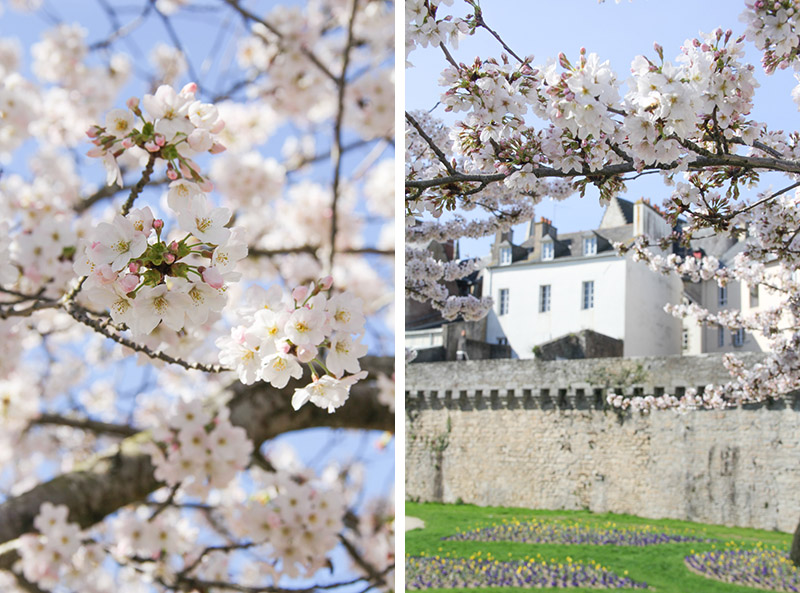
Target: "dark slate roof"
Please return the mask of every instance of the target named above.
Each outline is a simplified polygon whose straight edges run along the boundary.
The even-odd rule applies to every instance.
[[[617,197],[618,198],[614,198],[617,202],[625,218],[627,224],[633,224],[633,218],[634,206],[633,202]]]
[[[598,253],[603,253],[613,251],[613,242],[626,242],[633,238],[633,224],[629,224],[621,226],[559,234],[558,239],[554,241],[555,247],[555,259],[542,262],[538,259],[530,260],[519,260],[514,259],[513,263],[502,266],[507,267],[521,264],[542,263],[548,263],[552,261],[558,261],[568,258],[590,258],[594,256],[584,256],[582,252],[583,248],[583,237],[598,236]]]
[[[566,243],[570,249],[569,257],[583,257],[583,238],[595,235],[602,239],[606,239],[607,243],[603,249],[602,242],[598,242],[598,252],[613,250],[613,246],[609,243],[618,242],[622,242],[633,237],[633,227],[631,223],[623,226],[559,234],[558,239],[558,243]]]

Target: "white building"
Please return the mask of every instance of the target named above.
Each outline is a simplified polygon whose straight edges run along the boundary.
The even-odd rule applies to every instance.
[[[532,358],[536,348],[587,329],[606,336],[603,356],[618,356],[620,341],[624,357],[680,355],[766,350],[766,343],[762,337],[717,326],[701,326],[691,319],[681,320],[663,311],[666,304],[695,303],[713,313],[727,309],[747,311],[773,305],[778,297],[762,286],[751,287],[734,282],[720,288],[714,280],[695,283],[672,274],[665,276],[651,271],[647,265],[618,254],[612,244],[617,242],[626,243],[643,234],[654,239],[668,236],[673,230],[660,212],[644,199],[634,203],[616,197],[610,202],[597,229],[560,235],[550,220],[531,221],[522,244],[514,244],[510,233],[497,234],[483,276],[467,289],[494,297],[495,306],[486,319],[477,324],[462,324],[473,343],[508,344],[513,357]],[[455,360],[455,346],[441,317],[433,311],[418,311],[419,305],[407,303],[406,346],[418,350],[442,348],[446,359]],[[688,256],[714,255],[725,267],[744,249],[745,241],[723,235],[711,235],[692,241]],[[458,258],[455,246],[447,259]],[[552,343],[539,354],[554,349]],[[614,344],[615,353],[610,353],[609,342]],[[501,356],[509,355],[503,347]]]
[[[495,298],[495,307],[487,320],[486,341],[493,343],[509,343],[514,357],[531,358],[537,345],[586,329],[623,341],[623,356],[658,356],[680,354],[682,347],[682,323],[662,310],[667,303],[680,303],[683,293],[683,283],[678,277],[655,274],[644,264],[618,254],[613,247],[613,242],[628,242],[641,233],[656,239],[668,235],[672,230],[659,212],[644,201],[634,203],[615,198],[608,206],[598,229],[559,235],[548,219],[530,223],[525,241],[520,245],[513,245],[509,233],[499,237],[492,249],[491,263],[483,273],[483,294]]]
[[[699,283],[685,282],[683,303],[695,303],[714,314],[724,310],[740,310],[745,313],[775,304],[776,296],[758,285],[752,287],[735,281],[722,288],[714,281],[704,281]],[[743,330],[732,331],[722,326],[702,326],[688,319],[684,324],[683,354],[692,355],[704,353],[714,353],[750,351],[763,351],[767,349],[766,340],[761,336],[756,336]],[[716,235],[703,239],[692,240],[692,246],[697,255],[714,255],[723,267],[731,264],[735,256],[745,249],[745,242],[728,236]]]

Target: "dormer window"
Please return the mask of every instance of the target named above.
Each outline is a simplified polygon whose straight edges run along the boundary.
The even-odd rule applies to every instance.
[[[542,251],[541,260],[554,260],[554,245],[552,241],[547,241],[542,243]]]
[[[512,263],[512,251],[511,247],[502,247],[500,250],[500,265],[508,265]]]
[[[584,238],[583,243],[583,256],[594,255],[597,253],[597,237],[595,236]]]

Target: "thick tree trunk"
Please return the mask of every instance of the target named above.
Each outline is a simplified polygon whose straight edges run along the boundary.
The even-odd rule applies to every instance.
[[[128,504],[145,499],[147,495],[161,486],[154,477],[149,455],[141,452],[141,444],[149,439],[147,433],[141,433],[122,441],[119,447],[88,462],[78,470],[59,476],[7,501],[0,505],[0,545],[33,530],[33,520],[43,502],[66,505],[69,509],[69,521],[78,523],[85,528],[100,521],[109,514]],[[283,433],[314,427],[335,427],[394,431],[394,414],[378,402],[375,386],[362,380],[351,389],[350,400],[332,415],[308,402],[299,412],[292,409],[291,398],[295,388],[306,384],[301,381],[291,383],[280,391],[262,383],[249,386],[238,384],[233,387],[234,396],[228,405],[232,423],[244,428],[256,447],[266,440]],[[394,359],[389,357],[362,359],[362,367],[374,378],[379,371],[391,375],[394,371]],[[3,545],[0,549],[0,568],[9,568],[17,554]]]
[[[790,553],[790,558],[795,566],[800,566],[800,522],[794,532]]]

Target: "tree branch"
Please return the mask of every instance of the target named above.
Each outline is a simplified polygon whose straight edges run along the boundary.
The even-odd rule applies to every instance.
[[[57,414],[43,413],[31,421],[31,425],[50,425],[65,426],[88,431],[95,433],[125,437],[130,437],[141,431],[129,425],[109,423],[86,418],[73,418]]]
[[[350,61],[350,57],[354,42],[354,25],[358,8],[358,0],[350,0],[352,5],[348,24],[346,44],[343,53],[341,74],[337,80],[337,108],[336,117],[334,122],[333,139],[331,154],[334,164],[332,187],[330,250],[328,265],[332,272],[336,252],[337,216],[337,208],[340,192],[342,159],[343,155],[342,146],[342,130],[345,106],[345,93],[347,80],[346,76]]]
[[[760,169],[798,174],[800,170],[800,163],[783,159],[724,154],[709,156],[700,156],[687,165],[690,170],[701,170],[713,167],[740,167],[746,169]],[[566,172],[549,167],[534,167],[531,172],[538,178],[556,177],[561,178],[574,177],[607,178],[636,171],[641,174],[632,163],[622,163],[607,166],[594,171],[583,171],[571,170]],[[406,188],[423,189],[464,182],[490,183],[503,180],[512,173],[478,174],[457,173],[453,175],[420,180],[406,180],[405,184]],[[658,163],[644,167],[643,171],[658,171],[676,169],[679,165],[678,161],[670,163]]]
[[[121,211],[122,215],[125,216],[129,213],[135,200],[149,182],[154,169],[156,157],[155,153],[150,153],[149,158],[141,177],[131,191],[126,201],[123,205]]]
[[[301,253],[306,253],[315,255],[320,246],[305,245],[297,247],[274,249],[265,249],[254,247],[248,247],[248,256],[253,257],[270,257]],[[383,249],[368,247],[363,248],[356,248],[339,250],[338,253],[343,254],[371,254],[389,256],[394,256],[395,252],[393,249]]]
[[[178,365],[189,370],[199,370],[212,373],[217,373],[230,370],[220,365],[211,365],[198,362],[191,363],[172,356],[162,351],[155,351],[144,345],[134,341],[111,330],[111,318],[102,320],[91,317],[86,309],[77,305],[74,301],[69,301],[64,304],[65,311],[77,321],[93,329],[102,335],[137,352],[141,352],[150,358],[161,360],[168,363]]]
[[[452,164],[448,161],[446,156],[443,152],[424,130],[422,127],[410,113],[405,112],[405,119],[414,127],[417,132],[425,141],[434,153],[439,161],[441,162],[450,176],[460,175],[454,168]]]

